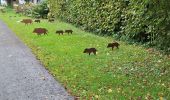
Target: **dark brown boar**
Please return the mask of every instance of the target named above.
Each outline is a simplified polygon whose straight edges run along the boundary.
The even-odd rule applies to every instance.
[[[24,12],[22,11],[17,11],[14,13],[18,14],[22,14]]]
[[[4,9],[0,9],[2,13],[5,13],[6,11]]]
[[[34,20],[34,22],[38,23],[42,22],[38,19]]]
[[[67,34],[71,33],[72,35],[73,31],[74,30],[65,30],[65,33],[69,33]]]
[[[63,36],[64,32],[63,30],[58,30],[57,29],[56,34],[60,34],[58,35],[62,34]]]
[[[92,52],[95,56],[97,51],[96,48],[86,48],[83,53],[88,53],[90,55]]]
[[[32,24],[33,20],[32,22],[32,19],[24,19],[20,22],[25,23],[25,25]]]
[[[114,43],[109,43],[107,47],[108,48],[110,48],[111,47],[113,51],[114,46],[115,47],[119,48],[119,46],[120,44],[116,42],[112,42]]]
[[[35,28],[33,31],[33,33],[37,33],[35,34],[40,35],[42,34],[47,35],[48,31],[46,28]]]
[[[52,19],[48,19],[48,22],[54,22],[56,20]]]

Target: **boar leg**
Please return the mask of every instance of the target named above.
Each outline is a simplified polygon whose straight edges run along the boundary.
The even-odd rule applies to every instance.
[[[92,52],[95,54],[93,55],[96,55],[96,51]]]
[[[119,49],[118,45],[117,48],[118,49]]]

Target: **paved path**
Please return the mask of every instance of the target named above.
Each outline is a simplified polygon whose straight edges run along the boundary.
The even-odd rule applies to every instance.
[[[48,72],[40,63],[31,52],[31,50],[24,45],[4,23],[0,20],[0,100],[73,100],[73,97],[69,96],[68,94],[62,86],[56,81],[54,79]]]

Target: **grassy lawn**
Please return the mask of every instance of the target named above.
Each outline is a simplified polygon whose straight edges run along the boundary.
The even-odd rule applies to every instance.
[[[142,99],[152,100],[151,97],[155,100],[159,99],[161,97],[165,98],[166,100],[170,100],[170,59],[167,57],[157,52],[153,53],[154,52],[148,53],[145,48],[138,46],[133,45],[129,45],[123,42],[119,41],[121,48],[112,50],[107,48],[106,47],[108,43],[114,40],[110,37],[103,37],[97,36],[79,29],[70,24],[58,21],[54,23],[50,23],[43,19],[40,24],[36,23],[26,26],[18,21],[23,19],[23,16],[18,16],[13,18],[9,18],[9,16],[14,16],[12,12],[4,14],[0,13],[0,17],[16,34],[23,42],[31,48],[33,52],[49,71],[59,82],[65,86],[68,92],[75,96],[80,97],[80,100],[90,100],[91,97],[94,100],[123,100],[132,99],[144,100]],[[49,30],[49,34],[47,35],[38,36],[32,33],[33,29],[39,27],[44,27]],[[58,29],[74,29],[73,35],[69,35],[65,34],[62,37],[54,33]],[[83,50],[88,47],[96,47],[98,51],[98,54],[89,56],[88,54],[84,54]],[[139,99],[141,95],[141,99]]]

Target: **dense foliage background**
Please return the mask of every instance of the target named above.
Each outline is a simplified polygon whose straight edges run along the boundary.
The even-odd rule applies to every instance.
[[[43,1],[39,3],[39,4],[32,8],[34,18],[35,17],[40,16],[42,18],[47,18],[48,12],[49,12],[49,8],[47,6],[47,0],[43,0]]]
[[[63,20],[74,24],[81,27],[83,29],[94,32],[94,33],[104,35],[112,35],[116,37],[116,38],[128,40],[137,42],[146,43],[150,45],[155,46],[162,50],[167,51],[165,52],[170,53],[170,5],[170,0],[49,0],[49,2],[51,13],[55,14],[57,17]]]
[[[23,12],[24,15],[35,18],[47,18],[47,16],[49,12],[49,7],[47,5],[47,0],[43,0],[43,1],[35,5],[35,4],[27,2],[27,3],[23,5],[20,5],[16,8],[14,9],[19,12]]]

